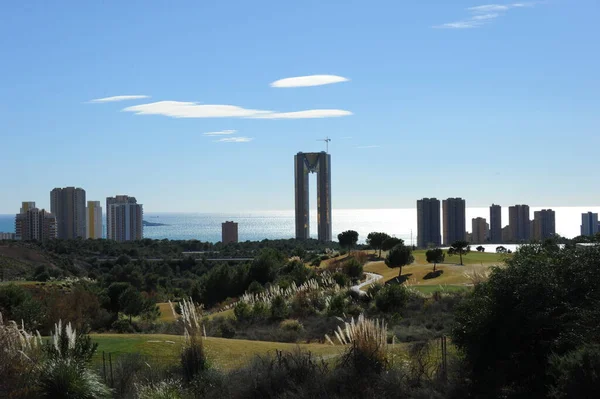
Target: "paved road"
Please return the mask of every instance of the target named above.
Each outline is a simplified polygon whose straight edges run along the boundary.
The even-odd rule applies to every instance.
[[[360,288],[370,285],[383,278],[384,277],[378,274],[365,272],[364,274],[366,275],[366,280],[363,282],[350,288],[352,291],[356,292],[360,295],[364,295],[367,293],[363,291]]]

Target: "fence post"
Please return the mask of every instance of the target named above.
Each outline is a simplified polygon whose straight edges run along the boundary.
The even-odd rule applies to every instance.
[[[109,361],[110,373],[111,385],[110,383],[111,388],[114,387],[114,386],[113,367],[112,366],[112,357],[110,351],[109,354]]]
[[[102,351],[103,368],[103,372],[104,382],[105,384],[107,381],[106,368],[106,364],[105,351]]]

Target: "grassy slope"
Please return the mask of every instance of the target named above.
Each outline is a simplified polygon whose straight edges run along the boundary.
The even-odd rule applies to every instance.
[[[297,344],[257,341],[239,340],[209,337],[204,340],[208,356],[215,366],[225,369],[230,369],[243,365],[255,355],[271,353],[276,350],[291,351],[298,347],[304,350],[308,350],[316,355],[329,357],[340,353],[341,348],[323,344]],[[174,363],[178,361],[183,340],[182,336],[156,334],[91,334],[93,341],[99,344],[98,351],[95,358],[96,362],[102,360],[102,351],[111,352],[115,355],[126,353],[139,353],[150,357],[160,362],[169,363]]]
[[[441,285],[460,285],[469,284],[470,282],[464,273],[474,269],[487,269],[491,266],[496,265],[501,265],[504,263],[505,255],[493,253],[483,253],[473,252],[463,256],[464,267],[456,264],[460,261],[457,255],[452,257],[446,256],[446,262],[437,265],[437,270],[442,270],[443,272],[439,277],[427,280],[422,277],[433,270],[433,265],[426,263],[425,250],[418,250],[413,252],[416,261],[411,265],[403,267],[402,271],[403,276],[408,275],[408,282],[413,285],[417,285],[419,290],[426,292],[430,292],[436,290]],[[378,261],[367,264],[364,269],[365,271],[380,274],[384,276],[384,282],[398,277],[398,269],[388,268],[383,261]],[[432,286],[432,288],[425,288],[420,286]]]

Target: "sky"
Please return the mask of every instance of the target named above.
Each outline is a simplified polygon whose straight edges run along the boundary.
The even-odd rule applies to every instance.
[[[334,208],[410,208],[422,197],[464,197],[469,207],[525,203],[535,206],[599,206],[600,112],[599,2],[595,0],[560,0],[488,3],[474,0],[338,1],[319,0],[287,1],[66,1],[3,1],[0,10],[0,214],[18,213],[21,201],[35,201],[41,207],[49,207],[49,191],[55,187],[75,186],[85,188],[88,200],[101,200],[120,193],[135,196],[147,212],[215,212],[292,209],[294,205],[293,156],[298,152],[324,151],[327,136],[332,160],[332,202]]]

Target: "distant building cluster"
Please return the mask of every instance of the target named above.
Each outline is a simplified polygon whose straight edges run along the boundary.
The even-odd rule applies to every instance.
[[[500,205],[492,204],[489,209],[490,215],[490,223],[484,218],[478,217],[471,220],[471,232],[466,232],[466,207],[465,200],[461,198],[449,198],[442,201],[440,218],[440,201],[435,198],[424,198],[417,201],[417,247],[424,248],[432,246],[449,245],[456,241],[464,240],[474,244],[492,243],[496,244],[505,243],[517,243],[528,242],[532,240],[541,241],[556,235],[556,224],[555,211],[551,209],[542,209],[533,213],[532,220],[529,205],[516,205],[508,207],[509,220],[506,226],[502,227],[502,209]],[[594,235],[599,231],[598,214],[589,212],[582,215],[581,235]]]
[[[54,188],[50,193],[50,211],[39,209],[35,206],[35,202],[23,202],[20,211],[15,217],[15,232],[12,238],[7,238],[9,233],[1,233],[0,239],[32,240],[43,241],[51,239],[82,239],[89,238],[94,239],[103,238],[103,220],[102,207],[100,201],[86,201],[86,193],[84,189],[74,187]],[[106,223],[107,227],[106,238],[120,242],[143,239],[143,205],[137,203],[136,198],[125,195],[118,195],[114,197],[108,197],[106,201],[107,206]]]

